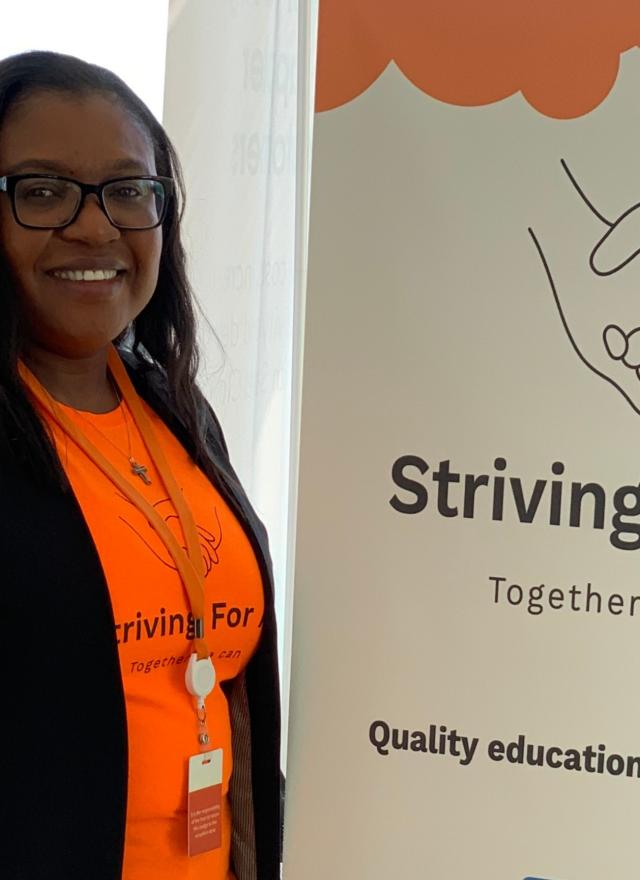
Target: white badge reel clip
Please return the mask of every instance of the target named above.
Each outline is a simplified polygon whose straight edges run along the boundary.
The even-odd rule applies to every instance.
[[[197,698],[198,709],[204,709],[204,700],[212,691],[215,685],[216,679],[215,669],[210,657],[198,660],[197,653],[193,652],[189,659],[185,675],[186,686],[189,693]]]

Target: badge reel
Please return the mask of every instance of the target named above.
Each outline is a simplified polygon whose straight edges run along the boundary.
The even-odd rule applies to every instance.
[[[200,728],[199,739],[200,745],[206,746],[210,740],[207,733],[205,699],[213,690],[216,680],[215,669],[210,657],[199,659],[194,652],[190,657],[185,674],[185,681],[188,692],[196,698],[196,710]]]

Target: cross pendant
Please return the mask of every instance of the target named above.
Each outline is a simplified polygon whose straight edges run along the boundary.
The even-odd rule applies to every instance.
[[[133,459],[130,460],[131,469],[132,473],[140,477],[143,482],[147,485],[151,485],[151,480],[147,474],[147,470],[146,466],[142,465]]]

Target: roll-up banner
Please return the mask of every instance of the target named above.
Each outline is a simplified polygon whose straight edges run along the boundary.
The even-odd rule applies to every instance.
[[[391,877],[500,880],[626,880],[640,875],[640,122],[640,8],[637,0],[536,2],[521,0],[321,0],[305,339],[285,871],[286,880],[387,880]]]

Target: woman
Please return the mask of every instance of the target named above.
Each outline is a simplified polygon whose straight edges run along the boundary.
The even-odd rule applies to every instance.
[[[266,536],[232,470],[219,424],[195,385],[196,356],[194,320],[179,233],[182,184],[176,156],[161,126],[128,87],[112,73],[68,56],[36,51],[0,61],[0,504],[0,657],[4,681],[5,721],[1,724],[0,877],[126,880],[271,880],[279,875],[279,719],[272,582]]]

